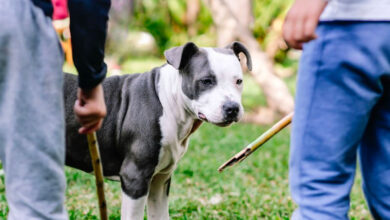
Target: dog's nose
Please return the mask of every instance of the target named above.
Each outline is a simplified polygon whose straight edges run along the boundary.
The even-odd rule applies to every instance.
[[[237,116],[239,112],[240,107],[238,103],[233,102],[229,101],[224,104],[222,108],[223,108],[225,119],[232,120],[236,119]]]

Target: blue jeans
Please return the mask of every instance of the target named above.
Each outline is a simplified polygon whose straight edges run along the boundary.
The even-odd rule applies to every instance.
[[[64,172],[65,149],[64,140],[64,120],[62,82],[62,69],[63,57],[57,36],[52,26],[50,18],[44,16],[43,11],[33,5],[31,0],[0,0],[0,138],[0,157],[5,173],[6,194],[9,208],[8,220],[20,220],[51,219],[61,220],[68,219],[64,203],[66,182]]]
[[[317,220],[336,219],[348,219],[349,196],[354,179],[358,154],[360,159],[363,181],[363,189],[372,215],[377,219],[390,219],[390,22],[356,22],[338,21],[338,22],[321,22],[317,29],[318,39],[305,44],[300,63],[297,85],[296,106],[292,129],[289,178],[292,196],[299,207],[293,214],[293,219],[313,219]]]

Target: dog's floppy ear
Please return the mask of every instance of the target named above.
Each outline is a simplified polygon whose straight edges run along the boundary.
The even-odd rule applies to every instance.
[[[194,54],[199,51],[199,49],[193,42],[189,42],[182,46],[176,47],[175,47],[165,51],[164,54],[167,60],[168,64],[172,65],[174,67],[179,70],[183,69]]]
[[[251,56],[249,52],[245,46],[241,43],[236,41],[231,44],[225,47],[225,48],[230,49],[232,49],[239,60],[239,53],[243,52],[246,57],[246,61],[247,67],[249,70],[250,72],[252,69],[252,61]]]

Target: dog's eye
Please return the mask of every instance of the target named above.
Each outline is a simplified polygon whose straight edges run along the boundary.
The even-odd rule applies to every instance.
[[[237,85],[241,85],[243,81],[242,79],[237,79],[236,82]]]
[[[213,84],[213,80],[211,79],[207,79],[209,78],[205,79],[200,80],[200,82],[204,85],[208,85],[206,86],[211,85]]]

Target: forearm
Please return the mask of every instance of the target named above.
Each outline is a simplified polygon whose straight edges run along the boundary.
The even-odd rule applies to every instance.
[[[68,4],[70,16],[70,28],[72,40],[72,46],[74,63],[79,73],[79,86],[81,89],[88,90],[94,88],[105,78],[107,70],[106,64],[104,62],[104,49],[107,32],[108,15],[110,6],[110,0],[69,0]]]
[[[285,21],[283,27],[283,37],[290,47],[297,49],[302,49],[303,43],[308,42],[316,38],[315,30],[317,26],[320,17],[328,2],[324,0],[295,0],[295,1],[291,8],[286,16]]]

